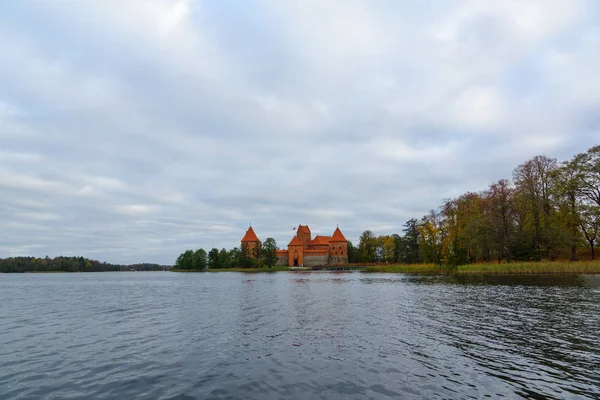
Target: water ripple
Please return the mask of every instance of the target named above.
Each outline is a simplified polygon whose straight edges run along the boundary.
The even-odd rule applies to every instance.
[[[1,275],[0,283],[0,399],[119,399],[128,398],[178,400],[207,399],[299,399],[474,398],[599,398],[600,374],[600,277],[417,277],[408,275],[300,273],[246,274],[103,273],[95,274]]]

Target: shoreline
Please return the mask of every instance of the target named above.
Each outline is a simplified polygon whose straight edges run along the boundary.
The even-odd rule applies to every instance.
[[[295,270],[289,267],[278,267],[209,269],[205,271],[172,269],[171,272],[229,272],[252,273],[297,272],[304,273],[309,272],[339,272],[382,273],[399,273],[425,275],[565,275],[600,274],[600,261],[594,261],[552,261],[501,263],[477,263],[453,267],[428,264],[394,264],[375,266],[367,266],[363,270],[347,271]]]

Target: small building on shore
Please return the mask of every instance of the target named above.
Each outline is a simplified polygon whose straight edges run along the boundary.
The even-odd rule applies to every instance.
[[[348,263],[348,255],[347,240],[338,226],[331,236],[324,236],[318,235],[313,238],[310,229],[307,225],[299,225],[294,236],[289,243],[286,250],[277,250],[277,266],[301,266],[336,265]],[[250,249],[260,245],[260,241],[251,226],[241,241],[242,245]]]

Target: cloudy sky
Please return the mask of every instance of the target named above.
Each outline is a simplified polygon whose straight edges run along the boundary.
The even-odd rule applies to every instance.
[[[337,225],[354,242],[365,228],[380,234],[399,232],[406,219],[419,217],[446,198],[484,189],[496,179],[510,178],[516,165],[539,153],[563,160],[600,142],[600,2],[593,0],[433,0],[427,1],[367,0],[112,0],[82,1],[5,0],[0,3],[0,257],[78,255],[116,263],[150,262],[171,263],[186,248],[236,247],[250,221],[261,239],[272,236],[286,246],[295,224],[309,224],[314,234],[331,234]]]

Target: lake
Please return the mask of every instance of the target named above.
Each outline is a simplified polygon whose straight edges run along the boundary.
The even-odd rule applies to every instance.
[[[351,273],[283,273],[263,274],[221,273],[122,272],[116,273],[45,274],[0,274],[0,399],[280,399],[493,398],[600,398],[600,276],[472,277],[452,277]]]

